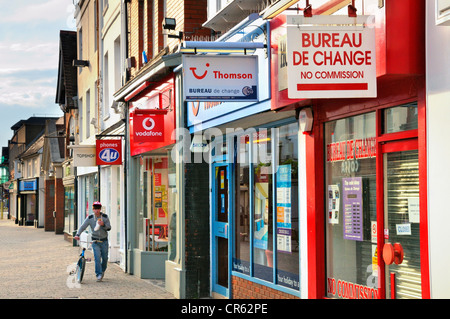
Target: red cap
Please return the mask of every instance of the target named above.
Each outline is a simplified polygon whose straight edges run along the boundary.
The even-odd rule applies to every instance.
[[[93,203],[93,206],[102,206],[101,202],[97,201]]]

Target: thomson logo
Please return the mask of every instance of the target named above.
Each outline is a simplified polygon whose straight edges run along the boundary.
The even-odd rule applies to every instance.
[[[213,73],[214,79],[229,79],[231,80],[236,79],[240,80],[241,79],[253,79],[253,74],[251,73],[224,73],[220,71],[214,70]],[[191,67],[190,69],[193,75],[196,79],[201,80],[205,78],[208,73],[208,70],[205,70],[203,74],[199,76],[196,72],[197,68],[195,67]],[[210,67],[210,63],[206,63],[206,68]]]
[[[206,77],[206,76],[208,72],[207,70],[201,75],[200,76],[196,74],[196,69],[198,68],[192,67],[190,69],[192,73],[195,78],[200,80]],[[211,65],[208,63],[206,63],[206,66],[207,68]]]

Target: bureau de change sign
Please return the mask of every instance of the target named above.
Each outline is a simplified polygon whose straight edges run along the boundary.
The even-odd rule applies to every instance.
[[[185,101],[258,101],[258,61],[257,56],[209,56],[183,56],[183,73],[184,97]]]
[[[360,16],[353,18],[346,16],[315,16],[311,17],[297,16],[287,16],[287,42],[288,64],[288,97],[293,99],[316,98],[348,98],[377,97],[376,78],[376,50],[374,16]]]

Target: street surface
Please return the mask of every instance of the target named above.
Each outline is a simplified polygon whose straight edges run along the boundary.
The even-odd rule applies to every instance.
[[[29,226],[19,226],[5,216],[0,221],[0,299],[109,299],[175,299],[172,294],[164,290],[164,281],[142,279],[126,273],[117,265],[110,262],[102,282],[96,282],[94,271],[94,260],[92,252],[88,252],[87,256],[92,258],[91,262],[86,263],[86,270],[81,285],[76,283],[70,273],[73,268],[81,251],[79,247],[74,247],[68,242],[64,240],[63,235],[57,235],[53,232],[49,232]]]

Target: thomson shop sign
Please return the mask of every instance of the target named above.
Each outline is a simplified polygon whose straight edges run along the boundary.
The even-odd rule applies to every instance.
[[[257,56],[193,56],[185,55],[183,57],[184,101],[258,101],[258,60]]]

